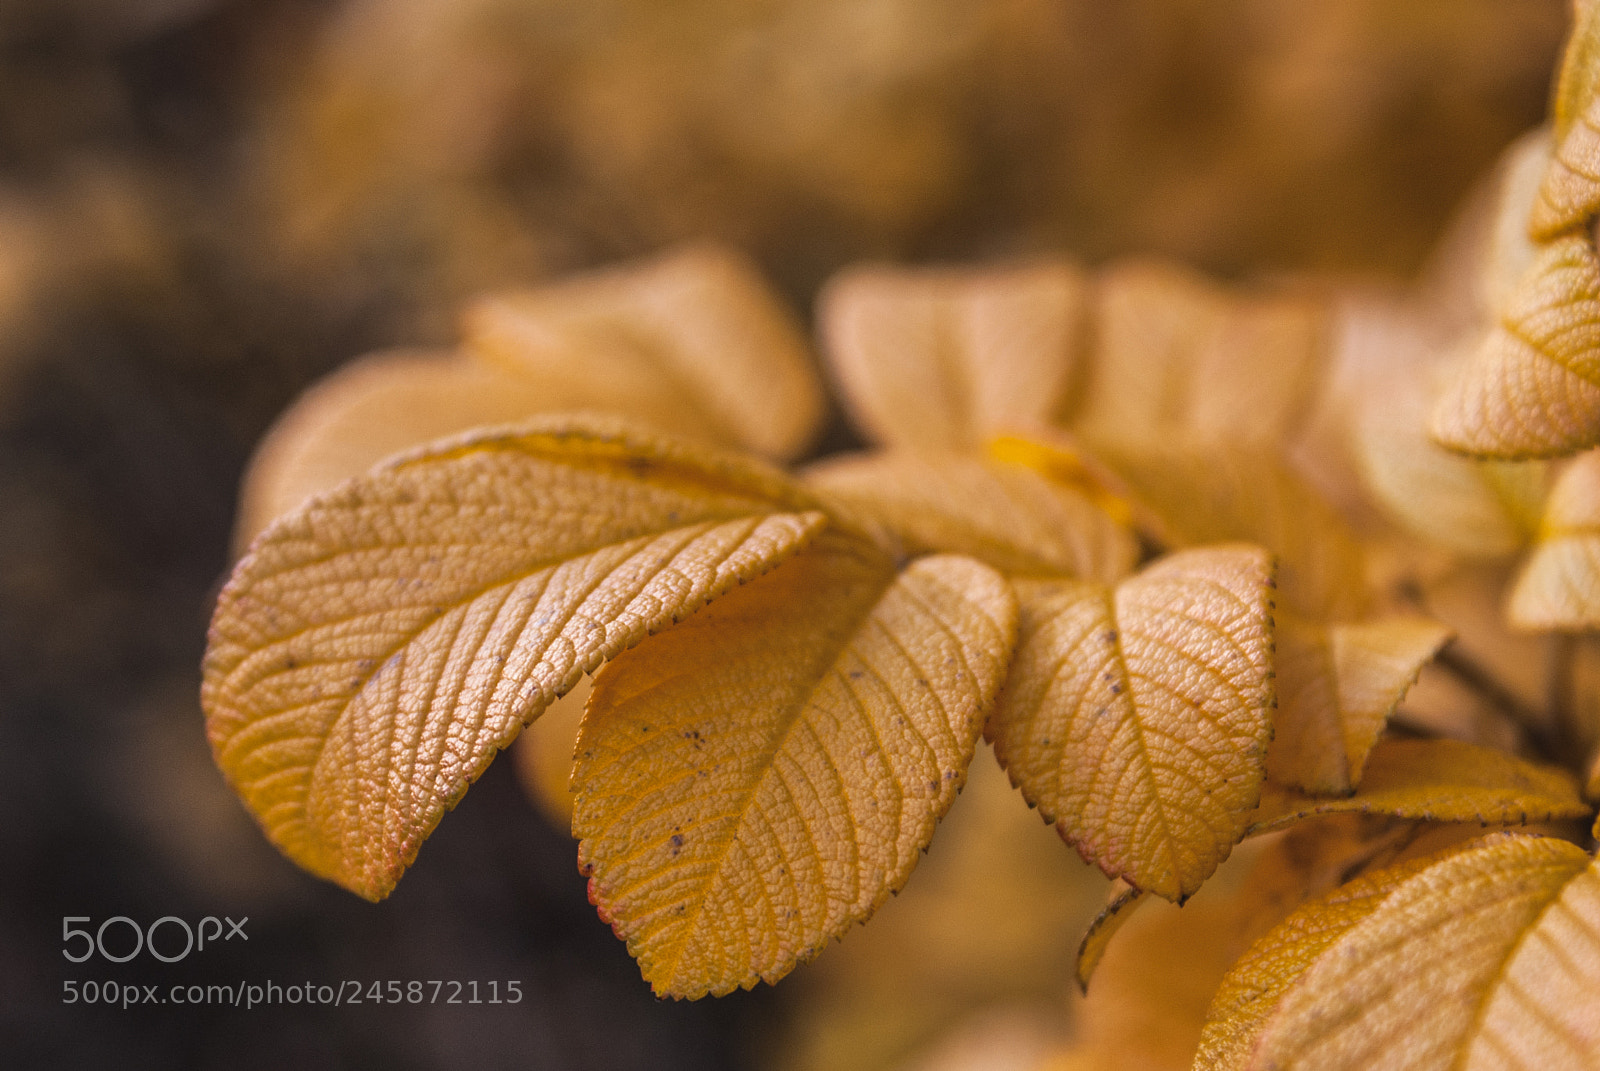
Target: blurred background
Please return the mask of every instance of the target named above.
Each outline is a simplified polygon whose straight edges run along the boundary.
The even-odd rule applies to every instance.
[[[1541,120],[1568,12],[1558,0],[786,0],[4,0],[0,7],[0,1059],[9,1067],[759,1068],[1023,1067],[1067,1030],[1072,951],[1105,890],[995,776],[979,772],[910,888],[878,920],[777,988],[692,1004],[658,1003],[586,900],[570,836],[537,816],[507,763],[497,764],[432,839],[394,897],[375,907],[303,875],[267,846],[212,766],[197,701],[199,666],[212,599],[225,572],[238,479],[256,439],[314,378],[377,346],[451,343],[461,302],[486,288],[546,279],[693,238],[719,238],[749,252],[803,317],[829,274],[862,257],[917,262],[1064,253],[1094,265],[1123,252],[1168,253],[1226,278],[1317,273],[1379,281],[1408,279],[1471,182],[1515,135]],[[77,977],[136,983],[442,978],[523,980],[524,1003],[509,1007],[89,1008],[61,1004],[61,982]],[[168,967],[147,957],[87,971],[61,959],[61,918],[249,916],[249,937]]]

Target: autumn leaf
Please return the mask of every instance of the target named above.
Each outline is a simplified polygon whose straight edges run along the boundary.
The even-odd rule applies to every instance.
[[[1215,444],[1205,447],[1169,441],[1107,450],[1100,455],[1122,478],[1160,541],[1170,546],[1188,547],[1226,541],[1248,541],[1266,548],[1278,558],[1279,599],[1283,605],[1310,620],[1355,620],[1368,609],[1362,549],[1349,525],[1319,493],[1275,455],[1266,449]]]
[[[1449,628],[1426,618],[1397,615],[1326,626],[1306,621],[1287,611],[1277,614],[1276,670],[1279,704],[1275,735],[1267,754],[1267,773],[1276,781],[1315,793],[1344,793],[1361,781],[1367,758],[1404,693],[1451,636]]]
[[[484,296],[465,315],[466,349],[461,352],[389,352],[366,356],[316,383],[281,416],[257,450],[245,479],[235,541],[240,551],[274,518],[393,454],[451,434],[559,411],[606,411],[694,440],[786,459],[805,447],[821,418],[822,398],[804,338],[752,266],[733,253],[710,247],[690,247],[650,260],[527,290]]]
[[[628,945],[657,994],[690,997],[776,980],[875,909],[903,884],[965,777],[988,707],[1008,664],[1016,627],[1015,599],[1003,578],[978,562],[949,555],[919,559],[902,571],[870,542],[830,533],[784,565],[611,662],[598,676],[579,738],[574,823],[592,900]]]
[[[1022,620],[1016,661],[1004,695],[987,731],[999,758],[1023,793],[1091,863],[1142,888],[1175,900],[1191,895],[1229,853],[1258,799],[1271,702],[1271,563],[1256,547],[1221,547],[1181,552],[1162,560],[1115,587],[1069,580],[1017,581]]]
[[[1562,473],[1550,495],[1540,530],[1540,538],[1512,586],[1508,608],[1510,623],[1524,629],[1584,630],[1600,627],[1600,452],[1587,452],[1576,459]]]
[[[1556,154],[1545,176],[1528,225],[1536,238],[1546,240],[1593,219],[1600,207],[1600,121],[1596,109],[1600,70],[1600,24],[1592,2],[1574,3],[1575,23],[1559,74],[1553,107]]]
[[[1274,742],[1268,756],[1268,771],[1275,779],[1317,791],[1348,791],[1359,776],[1367,752],[1418,673],[1449,637],[1449,630],[1415,614],[1372,615],[1362,546],[1341,516],[1285,463],[1263,449],[1213,447],[1202,452],[1147,447],[1112,453],[1109,458],[1162,540],[1181,546],[1242,539],[1262,545],[1277,556],[1282,629],[1275,663],[1277,698]]]
[[[532,379],[560,401],[550,408],[577,407],[617,413],[669,433],[727,448],[739,447],[774,458],[790,458],[805,450],[820,421],[824,404],[803,334],[749,261],[728,249],[693,245],[638,264],[616,267],[541,287],[490,295],[475,302],[464,315],[465,344],[470,350],[509,373]]]
[[[1391,820],[1385,817],[1343,814],[1295,825],[1253,855],[1248,878],[1240,888],[1231,891],[1234,915],[1227,926],[1236,932],[1259,936],[1305,899],[1327,891],[1362,868],[1391,860],[1417,842],[1417,823]],[[1088,992],[1091,978],[1115,937],[1138,909],[1151,900],[1149,894],[1116,880],[1106,905],[1090,924],[1080,942],[1076,964],[1077,978],[1081,991]]]
[[[891,451],[833,458],[807,471],[805,482],[899,535],[909,553],[949,552],[970,555],[1010,575],[1063,575],[1114,584],[1131,570],[1139,550],[1131,533],[1116,523],[1085,494],[1025,467],[958,454]]]
[[[581,399],[554,393],[532,379],[512,375],[455,352],[382,352],[357,360],[316,383],[278,419],[256,450],[243,484],[235,540],[239,553],[268,524],[318,492],[326,491],[394,454],[474,427],[511,423],[552,408],[585,408]]]
[[[1096,916],[1086,931],[1079,947],[1077,958],[1076,978],[1081,991],[1087,993],[1091,977],[1106,953],[1112,939],[1151,894],[1119,880],[1113,883],[1111,894],[1106,905]]]
[[[1335,885],[1347,872],[1384,853],[1396,841],[1391,830],[1375,834],[1346,821],[1334,820],[1296,829],[1282,837],[1245,843],[1192,899],[1180,907],[1144,895],[1116,892],[1084,947],[1099,942],[1102,958],[1079,1006],[1077,1043],[1067,1050],[1061,1067],[1106,1070],[1136,1068],[1146,1071],[1181,1071],[1191,1065],[1214,993],[1236,959],[1301,903]],[[1106,936],[1107,926],[1117,928],[1115,941]],[[1086,964],[1080,959],[1080,978],[1086,977]]]
[[[998,431],[1053,424],[1069,398],[1082,357],[1087,285],[1080,270],[1065,262],[1042,262],[1009,268],[908,270],[871,266],[849,269],[833,279],[819,296],[819,329],[827,358],[857,425],[876,442],[920,449],[976,449]]]
[[[1600,1056],[1600,865],[1576,846],[1557,839],[1501,834],[1417,871],[1376,876],[1308,907],[1257,946],[1225,986],[1218,1011],[1242,1016],[1235,1029],[1218,1020],[1209,1030],[1217,1058],[1199,1068],[1363,1067],[1374,1068],[1592,1067]],[[1256,991],[1243,972],[1249,970],[1266,983]]]
[[[1326,950],[1358,922],[1372,914],[1400,884],[1438,861],[1427,857],[1357,877],[1296,910],[1238,960],[1225,977],[1208,1010],[1194,1066],[1196,1071],[1222,1071],[1247,1066],[1253,1041],[1266,1024],[1286,989]]]
[[[966,1038],[969,1023],[1028,1008],[1065,1028],[1073,952],[1086,915],[1104,900],[1105,878],[1064,848],[1058,837],[1022,804],[1004,772],[980,742],[959,799],[939,825],[935,839],[906,887],[865,925],[787,982],[788,1010],[768,1048],[775,1064],[769,1071],[870,1071],[907,1066],[907,1054],[935,1046],[953,1031]]]
[[[1253,296],[1227,291],[1190,270],[1158,262],[1135,260],[1111,266],[1096,278],[1094,313],[1095,344],[1081,403],[1070,412],[1070,423],[1092,441],[1140,445],[1165,438],[1242,443],[1273,443],[1286,437],[1310,404],[1327,344],[1326,314],[1318,302],[1289,296]]]
[[[1269,782],[1262,790],[1259,811],[1248,820],[1245,837],[1278,830],[1312,816],[1339,813],[1383,814],[1434,821],[1509,825],[1546,822],[1554,819],[1587,817],[1592,809],[1579,797],[1573,776],[1561,769],[1537,766],[1501,752],[1451,740],[1387,741],[1373,748],[1358,792],[1343,798],[1316,798]]]
[[[240,563],[218,601],[205,662],[202,700],[217,761],[274,843],[305,868],[374,900],[387,894],[442,815],[530,719],[602,661],[801,549],[826,523],[810,496],[764,465],[631,432],[615,422],[553,419],[436,444],[313,500],[267,529]]]
[[[1444,449],[1426,434],[1426,421],[1435,395],[1433,369],[1396,367],[1396,340],[1390,337],[1380,349],[1378,359],[1389,365],[1369,375],[1351,419],[1351,445],[1365,489],[1409,533],[1462,555],[1490,558],[1513,554],[1532,540],[1547,484],[1548,466],[1537,462],[1503,462],[1464,457]]]
[[[1511,460],[1560,456],[1600,443],[1600,263],[1591,236],[1567,233],[1542,247],[1492,330],[1447,387],[1433,410],[1431,432],[1443,445],[1467,454]]]

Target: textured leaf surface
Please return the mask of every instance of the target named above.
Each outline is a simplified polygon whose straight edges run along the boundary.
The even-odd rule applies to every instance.
[[[1275,718],[1276,730],[1267,758],[1267,772],[1275,781],[1316,793],[1347,793],[1360,781],[1367,758],[1392,713],[1423,667],[1451,637],[1450,630],[1437,622],[1414,616],[1393,616],[1329,625],[1307,622],[1288,612],[1276,616],[1276,681],[1279,705]]]
[[[1081,492],[1022,466],[957,455],[899,451],[850,456],[823,464],[807,473],[807,482],[897,533],[910,553],[951,552],[973,556],[1010,575],[1059,574],[1112,584],[1130,572],[1137,555],[1136,539]]]
[[[1545,240],[1593,218],[1600,205],[1600,113],[1596,109],[1600,70],[1600,22],[1593,4],[1586,1],[1574,4],[1575,22],[1558,79],[1554,103],[1554,131],[1557,142],[1557,155],[1546,173],[1529,225],[1535,236]]]
[[[1445,446],[1465,453],[1511,460],[1564,455],[1600,443],[1600,259],[1589,235],[1569,233],[1544,246],[1514,292],[1497,325],[1448,386],[1433,412],[1431,432]]]
[[[803,451],[820,421],[824,401],[806,344],[797,324],[752,266],[737,254],[714,247],[689,247],[637,265],[614,268],[544,287],[489,296],[468,309],[464,323],[467,346],[512,374],[532,379],[562,404],[622,414],[664,431],[726,447],[740,447],[781,459]]]
[[[1600,452],[1589,452],[1579,457],[1561,474],[1547,504],[1539,541],[1523,567],[1511,592],[1508,614],[1513,625],[1523,628],[1580,630],[1600,627]]]
[[[1141,444],[1173,436],[1211,442],[1273,442],[1287,435],[1306,410],[1326,346],[1324,314],[1316,303],[1290,298],[1245,296],[1228,292],[1188,270],[1150,261],[1131,261],[1111,267],[1097,281],[1095,307],[1096,346],[1081,406],[1074,411],[1074,421],[1092,439]]]
[[[1259,812],[1251,819],[1246,836],[1270,832],[1315,815],[1349,812],[1448,822],[1475,822],[1504,825],[1538,823],[1563,818],[1587,817],[1591,810],[1578,795],[1576,781],[1562,769],[1537,766],[1498,751],[1449,740],[1384,742],[1373,749],[1357,794],[1343,798],[1316,798],[1270,783],[1263,788]]]
[[[1211,1003],[1194,1066],[1195,1071],[1236,1071],[1248,1064],[1252,1046],[1285,992],[1315,960],[1359,922],[1371,915],[1396,888],[1437,861],[1430,857],[1359,876],[1298,909],[1248,950],[1228,972]]]
[[[629,947],[658,994],[691,997],[777,979],[868,915],[906,880],[964,779],[989,704],[1003,677],[1016,632],[1015,598],[1001,576],[971,559],[944,556],[920,559],[900,574],[881,552],[861,541],[826,535],[805,553],[610,663],[598,676],[580,736],[574,828],[592,899]]]
[[[1053,424],[1067,400],[1081,356],[1087,288],[1081,271],[1066,263],[1051,263],[986,270],[855,268],[833,279],[820,297],[819,325],[828,359],[857,424],[877,442],[926,449],[977,449],[996,431]]]
[[[390,352],[371,355],[344,367],[315,384],[280,417],[254,454],[241,493],[235,543],[240,551],[273,520],[309,498],[367,470],[389,456],[474,427],[511,423],[554,408],[585,408],[585,400],[453,353]]]
[[[618,425],[551,420],[517,430],[442,443],[312,501],[267,529],[233,573],[213,618],[201,694],[218,763],[276,844],[302,866],[372,899],[386,895],[443,813],[531,718],[600,662],[800,549],[825,523],[804,492],[764,466],[628,433]]]
[[[1139,887],[1175,900],[1190,895],[1231,851],[1258,796],[1272,700],[1271,562],[1258,548],[1218,547],[1173,554],[1113,588],[1071,581],[1023,581],[1016,584],[1023,614],[1018,653],[1005,694],[988,730],[998,757],[1024,794],[1089,861]]]
[[[1600,874],[1594,861],[1574,845],[1555,839],[1505,835],[1444,859],[1404,881],[1328,946],[1282,996],[1242,1066],[1251,1068],[1476,1069],[1482,1068],[1585,1069],[1600,1063]]]

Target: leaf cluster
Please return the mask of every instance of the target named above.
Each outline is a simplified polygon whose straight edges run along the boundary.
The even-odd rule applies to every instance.
[[[1594,249],[1600,121],[1590,122],[1594,27],[1585,15],[1561,80],[1554,137],[1517,148],[1481,240],[1442,273],[1442,291],[1472,291],[1467,304],[1298,290],[1230,291],[1172,265],[1134,260],[1091,272],[1062,260],[978,268],[855,267],[832,279],[819,300],[819,346],[846,410],[873,448],[786,472],[816,434],[826,404],[803,336],[748,263],[705,247],[473,305],[457,352],[369,357],[308,394],[262,448],[247,487],[240,529],[250,544],[218,601],[202,695],[217,761],[274,843],[299,864],[368,898],[387,896],[441,817],[520,732],[591,675],[570,769],[572,823],[592,899],[660,994],[690,997],[776,980],[870,914],[908,879],[985,737],[1023,798],[1121,890],[1084,940],[1083,980],[1151,896],[1183,904],[1245,840],[1281,831],[1249,886],[1200,1046],[1199,1067],[1477,1066],[1480,1051],[1583,1064],[1600,1055],[1600,875],[1591,856],[1596,725],[1580,710],[1586,631],[1600,619],[1600,460],[1547,461],[1600,443],[1600,256]],[[1516,628],[1554,632],[1550,694],[1533,700],[1448,643],[1487,635],[1474,619],[1441,620],[1439,592],[1527,550],[1506,610]],[[1444,704],[1401,707],[1427,665],[1498,718],[1498,738]],[[1555,837],[1503,834],[1464,844],[1463,825],[1544,825]]]

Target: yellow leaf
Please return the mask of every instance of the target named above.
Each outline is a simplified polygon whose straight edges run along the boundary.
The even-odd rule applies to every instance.
[[[1243,1061],[1233,1065],[1247,1068],[1398,1069],[1413,1071],[1518,1067],[1590,1069],[1600,1063],[1600,865],[1572,844],[1556,839],[1504,834],[1450,856],[1401,882],[1371,908],[1335,937],[1282,994]],[[1342,925],[1335,906],[1331,926]]]
[[[1269,846],[1255,855],[1246,884],[1231,896],[1234,902],[1227,928],[1239,934],[1262,934],[1298,904],[1347,879],[1352,871],[1404,850],[1415,840],[1415,825],[1356,815],[1340,815],[1297,825],[1279,837],[1265,841]],[[1110,900],[1086,931],[1078,950],[1077,977],[1081,989],[1087,993],[1090,977],[1104,957],[1111,942],[1139,906],[1148,901],[1149,895],[1119,881],[1113,882]]]
[[[1506,825],[1540,823],[1562,818],[1588,817],[1592,810],[1578,795],[1575,779],[1563,769],[1537,766],[1498,751],[1449,740],[1383,742],[1373,749],[1357,794],[1343,798],[1315,798],[1269,782],[1262,790],[1259,811],[1248,819],[1245,837],[1281,829],[1311,816],[1336,813],[1385,814],[1412,819]]]
[[[1193,1071],[1234,1071],[1247,1065],[1256,1036],[1261,1032],[1285,991],[1326,950],[1362,920],[1371,915],[1400,884],[1438,861],[1434,858],[1424,858],[1360,876],[1303,905],[1248,950],[1229,970],[1210,1005]]]
[[[1540,630],[1582,630],[1600,627],[1600,451],[1582,454],[1561,474],[1548,500],[1538,543],[1524,565],[1512,588],[1508,609],[1509,619],[1515,627]]]
[[[511,374],[531,378],[556,397],[582,399],[582,408],[619,413],[664,431],[727,447],[742,447],[777,459],[795,456],[807,447],[822,417],[823,398],[802,333],[753,266],[735,252],[697,245],[673,251],[654,260],[610,269],[543,287],[488,296],[471,305],[464,318],[466,345]]]
[[[832,459],[808,471],[806,482],[897,533],[910,553],[951,552],[973,556],[1010,575],[1059,574],[1113,584],[1133,568],[1138,547],[1131,533],[1114,522],[1084,494],[1023,467],[954,454],[893,451]]]
[[[1596,18],[1595,4],[1586,1],[1575,5],[1575,25],[1566,50],[1556,89],[1553,113],[1557,151],[1544,180],[1530,219],[1530,229],[1536,237],[1545,240],[1591,219],[1600,208],[1600,112],[1597,112],[1597,78],[1600,74],[1600,19]]]
[[[1007,434],[997,436],[987,444],[984,453],[991,461],[1028,468],[1048,478],[1054,483],[1083,495],[1120,525],[1127,526],[1134,524],[1134,508],[1122,480],[1106,466],[1083,450],[1070,434],[1060,429],[1041,429],[1026,436]]]
[[[235,542],[239,552],[270,522],[312,496],[364,472],[383,459],[432,440],[480,426],[509,423],[555,408],[586,408],[584,399],[452,353],[388,352],[367,356],[320,380],[278,419],[256,450],[242,488]]]
[[[1111,940],[1139,907],[1148,899],[1149,894],[1118,879],[1113,885],[1110,900],[1091,923],[1080,944],[1077,957],[1076,977],[1081,991],[1087,994],[1091,977],[1103,958]]]
[[[1264,443],[1284,439],[1308,407],[1325,352],[1327,323],[1318,303],[1291,297],[1256,297],[1230,293],[1189,270],[1157,262],[1131,261],[1108,268],[1097,281],[1094,312],[1096,345],[1081,407],[1074,411],[1074,421],[1089,438],[1139,446],[1174,436],[1209,441]]]
[[[1248,946],[1306,897],[1320,892],[1340,869],[1335,860],[1365,851],[1344,836],[1324,837],[1320,831],[1305,831],[1310,836],[1246,843],[1192,899],[1181,907],[1134,897],[1117,913],[1118,937],[1107,949],[1076,1015],[1078,1043],[1067,1051],[1079,1061],[1062,1066],[1147,1071],[1182,1071],[1192,1063],[1210,1000],[1229,967]]]
[[[1573,0],[1574,24],[1565,48],[1559,72],[1552,109],[1556,133],[1564,138],[1600,88],[1600,21],[1594,0]]]
[[[598,675],[580,735],[574,824],[592,899],[628,946],[658,994],[690,998],[776,980],[871,913],[905,881],[960,786],[1015,639],[1016,601],[1004,579],[980,563],[953,555],[919,559],[902,572],[870,543],[829,533],[795,559],[613,661]]]
[[[305,393],[278,421],[256,452],[244,485],[235,542],[240,551],[269,521],[394,453],[467,429],[521,420],[541,412],[604,410],[686,437],[787,458],[805,446],[819,421],[822,402],[803,338],[752,268],[731,253],[694,247],[642,265],[619,268],[539,289],[483,298],[466,313],[469,351],[461,354],[397,352],[371,355],[328,376]]]
[[[1431,432],[1444,446],[1471,455],[1514,460],[1565,455],[1600,443],[1600,261],[1590,236],[1569,233],[1542,247],[1489,334],[1449,384],[1433,410]]]
[[[1237,540],[1259,544],[1278,557],[1279,596],[1284,607],[1312,620],[1350,620],[1359,617],[1367,607],[1362,549],[1345,521],[1315,490],[1271,453],[1263,449],[1215,447],[1202,450],[1147,446],[1108,454],[1106,460],[1124,477],[1136,498],[1157,520],[1157,535],[1170,545],[1185,546]]]
[[[1479,302],[1477,319],[1481,321],[1504,307],[1515,286],[1537,254],[1537,247],[1531,238],[1529,223],[1554,154],[1553,132],[1547,124],[1526,133],[1503,152],[1496,165],[1497,194],[1492,205],[1491,228],[1475,269]]]
[[[825,523],[809,496],[772,469],[715,453],[640,436],[615,423],[552,418],[517,429],[439,443],[312,500],[260,535],[224,589],[212,622],[201,696],[217,761],[275,844],[305,868],[374,900],[387,894],[443,814],[532,717],[604,660],[800,549]]]
[[[1360,781],[1367,758],[1392,713],[1423,667],[1452,636],[1449,628],[1423,617],[1400,615],[1329,625],[1307,622],[1290,612],[1277,614],[1276,671],[1279,706],[1275,719],[1276,731],[1267,755],[1267,773],[1273,780],[1314,793],[1347,793]]]
[[[1496,462],[1464,457],[1445,450],[1426,434],[1426,422],[1434,394],[1431,368],[1399,369],[1392,364],[1371,374],[1352,416],[1351,446],[1365,486],[1392,517],[1409,532],[1439,546],[1473,557],[1496,557],[1514,553],[1531,540],[1546,487],[1548,467],[1541,463]],[[1392,352],[1383,356],[1393,362]]]
[[[1016,583],[1023,614],[1017,657],[1002,700],[987,730],[998,757],[1027,798],[1086,859],[1142,888],[1174,900],[1191,895],[1233,848],[1258,797],[1272,698],[1271,561],[1256,547],[1218,547],[1175,553],[1113,588],[1086,582],[1031,580]]]
[[[873,1071],[906,1067],[907,1054],[999,1007],[1032,1007],[1067,1027],[1064,999],[1071,985],[1073,951],[1085,918],[1104,901],[1105,877],[1076,858],[1019,800],[1003,771],[981,743],[958,802],[941,822],[931,848],[902,892],[873,916],[871,922],[785,984],[790,1001],[777,1037],[768,1037],[764,1046],[776,1059],[771,1071]]]
[[[927,449],[976,449],[997,431],[1052,424],[1068,398],[1080,358],[1086,302],[1083,274],[1069,263],[1051,261],[1011,268],[907,270],[873,266],[853,268],[832,279],[819,298],[819,329],[830,364],[857,425],[871,438],[887,445]]]

